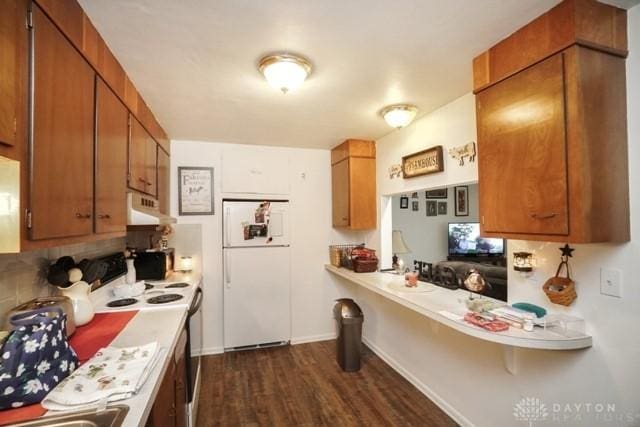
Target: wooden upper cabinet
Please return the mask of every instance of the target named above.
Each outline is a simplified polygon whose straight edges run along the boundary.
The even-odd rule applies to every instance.
[[[19,76],[24,72],[21,62],[21,57],[26,57],[21,49],[21,39],[26,40],[26,29],[24,23],[26,19],[26,9],[23,1],[4,1],[0,6],[0,144],[12,146],[16,143],[20,110],[25,105],[23,93]]]
[[[33,7],[33,18],[35,58],[34,69],[34,119],[30,208],[32,217],[31,238],[36,239],[46,239],[91,234],[93,230],[93,188],[94,92],[95,74],[90,66],[38,7]]]
[[[128,186],[133,189],[146,193],[146,159],[147,139],[148,135],[145,130],[135,117],[130,115],[130,128],[129,151],[129,169]]]
[[[84,13],[80,5],[77,1],[65,0],[36,0],[36,3],[71,42],[74,46],[80,50],[83,43],[83,25]]]
[[[127,151],[128,129],[128,113],[127,109],[103,81],[98,77],[96,91],[96,154],[95,177],[95,232],[98,233],[126,231],[127,217],[126,192],[127,188]]]
[[[530,38],[547,29],[544,25],[536,27],[539,18],[507,39],[481,56],[497,51],[495,69],[509,70],[509,63],[522,64],[521,57],[535,62],[522,70],[493,82],[477,91],[476,100],[478,144],[478,163],[481,230],[484,236],[516,239],[586,243],[629,241],[630,235],[625,58],[618,50],[611,48],[604,49],[602,45],[626,46],[626,23],[619,20],[624,11],[587,0],[566,0],[551,12],[570,6],[576,22],[564,23],[582,34],[592,34],[591,43],[579,40],[560,52],[547,57]],[[474,62],[474,81],[483,81],[492,68],[479,67]],[[512,59],[503,49],[507,44],[515,52]],[[556,32],[563,35],[567,28],[561,25]],[[594,43],[595,37],[603,43]]]
[[[334,227],[345,227],[353,229],[371,229],[377,227],[376,178],[375,141],[348,140],[331,151],[332,170],[332,215]]]
[[[474,74],[473,85],[475,93],[536,63],[575,44],[618,56],[626,57],[628,53],[627,48],[627,15],[626,10],[592,0],[565,0],[544,14],[537,18],[474,59],[473,64]]]
[[[145,144],[145,185],[146,187],[145,192],[153,196],[157,196],[157,160],[158,156],[157,151],[158,151],[157,144],[147,132]]]
[[[157,154],[158,152],[157,161],[157,178],[158,176],[157,189],[160,212],[169,216],[170,208],[169,204],[170,200],[170,174],[169,176],[170,159],[169,155],[162,149],[158,147]]]
[[[157,195],[157,144],[139,121],[132,116],[130,116],[131,127],[130,131],[129,150],[129,180],[128,184],[130,188],[155,196]]]
[[[481,180],[480,202],[484,232],[513,232],[528,234],[568,235],[569,229],[567,176],[564,75],[562,54],[558,54],[508,79],[477,95],[478,138],[480,145],[479,165]]]

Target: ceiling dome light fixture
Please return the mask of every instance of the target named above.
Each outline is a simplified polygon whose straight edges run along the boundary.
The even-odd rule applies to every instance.
[[[302,57],[289,54],[273,54],[265,57],[260,60],[258,68],[265,77],[269,84],[285,93],[295,89],[303,83],[311,72],[312,67],[310,62],[306,59]]]
[[[408,104],[394,104],[384,108],[380,113],[387,123],[391,126],[399,129],[408,126],[413,121],[419,109],[416,106]]]

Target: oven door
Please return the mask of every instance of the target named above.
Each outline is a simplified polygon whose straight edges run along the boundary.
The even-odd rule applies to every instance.
[[[188,339],[186,359],[187,363],[186,376],[187,374],[187,396],[190,407],[190,413],[197,402],[197,394],[199,388],[201,361],[203,324],[201,307],[203,298],[203,292],[201,286],[196,290],[196,294],[188,313],[187,325]]]

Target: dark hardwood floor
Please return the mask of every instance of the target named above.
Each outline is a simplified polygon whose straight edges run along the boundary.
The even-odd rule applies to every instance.
[[[203,378],[199,404],[197,427],[218,426],[456,426],[455,422],[420,392],[368,349],[364,348],[361,371],[354,373],[344,373],[335,361],[335,340],[300,345],[230,353],[203,357]]]

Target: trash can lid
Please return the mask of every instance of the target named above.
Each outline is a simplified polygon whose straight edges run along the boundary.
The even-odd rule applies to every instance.
[[[356,318],[363,317],[362,311],[358,305],[351,299],[347,298],[342,298],[340,299],[336,299],[337,303],[334,307],[334,316],[336,319],[343,318]]]

